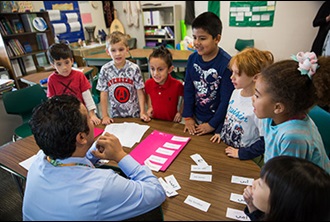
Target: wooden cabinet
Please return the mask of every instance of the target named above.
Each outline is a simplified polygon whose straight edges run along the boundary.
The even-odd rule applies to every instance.
[[[11,78],[15,80],[16,87],[21,88],[27,86],[19,80],[21,77],[32,73],[43,71],[50,68],[48,58],[46,53],[49,46],[54,43],[54,36],[48,13],[46,10],[41,12],[3,13],[0,14],[0,64],[8,69]]]
[[[181,30],[180,26],[181,14],[181,5],[174,5],[172,6],[142,6],[143,15],[143,19],[145,38],[145,47],[153,47],[157,46],[162,43],[166,42],[167,45],[174,48],[181,40]]]

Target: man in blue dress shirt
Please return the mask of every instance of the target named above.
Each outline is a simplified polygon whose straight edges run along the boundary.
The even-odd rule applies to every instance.
[[[30,121],[30,125],[37,144],[41,149],[38,153],[28,172],[23,203],[23,220],[40,220],[44,221],[55,220],[59,221],[80,220],[94,221],[99,220],[123,220],[138,216],[158,207],[165,201],[166,195],[157,178],[148,167],[141,165],[123,150],[119,140],[114,135],[107,133],[98,139],[94,149],[92,145],[94,141],[94,126],[88,114],[87,108],[74,97],[66,95],[52,97],[36,109]],[[119,167],[125,174],[127,178],[120,175],[111,169],[105,169],[95,168],[93,162],[98,159],[105,159],[117,161]]]

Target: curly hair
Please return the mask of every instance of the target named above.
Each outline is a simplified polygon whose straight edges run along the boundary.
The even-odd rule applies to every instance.
[[[330,105],[330,57],[320,57],[318,60],[319,67],[311,78],[307,75],[302,75],[298,68],[298,62],[291,60],[285,60],[279,61],[265,68],[261,71],[261,75],[267,85],[267,91],[271,96],[273,100],[284,104],[289,115],[294,116],[303,112],[307,112],[312,107],[317,104]]]
[[[165,47],[163,45],[157,48],[153,49],[153,51],[149,56],[149,62],[151,58],[162,58],[160,59],[164,60],[168,67],[171,67],[172,65],[172,55],[170,51]]]
[[[44,152],[48,156],[52,159],[62,159],[70,157],[76,149],[76,137],[78,133],[83,132],[87,134],[90,132],[87,120],[87,112],[85,116],[81,112],[81,102],[74,96],[62,94],[51,98],[44,102],[34,109],[33,114],[29,122],[33,134],[37,144]]]

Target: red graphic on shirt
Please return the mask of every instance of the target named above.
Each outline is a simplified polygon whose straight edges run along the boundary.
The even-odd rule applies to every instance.
[[[128,89],[126,87],[122,86],[118,86],[115,90],[114,92],[114,96],[118,102],[122,103],[126,103],[129,99],[130,97],[130,93]]]

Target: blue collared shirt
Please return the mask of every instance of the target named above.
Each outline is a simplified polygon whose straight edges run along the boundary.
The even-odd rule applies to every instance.
[[[23,202],[23,220],[41,220],[45,221],[54,220],[87,220],[91,221],[100,220],[122,220],[137,216],[153,209],[162,204],[166,197],[165,193],[157,178],[147,166],[142,166],[129,155],[127,155],[117,164],[130,180],[119,175],[111,169],[105,169],[95,168],[90,160],[85,157],[83,158],[73,157],[58,161],[65,163],[78,163],[87,164],[92,167],[84,166],[71,166],[55,167],[48,162],[44,153],[41,149],[37,155],[28,172],[24,197]]]

